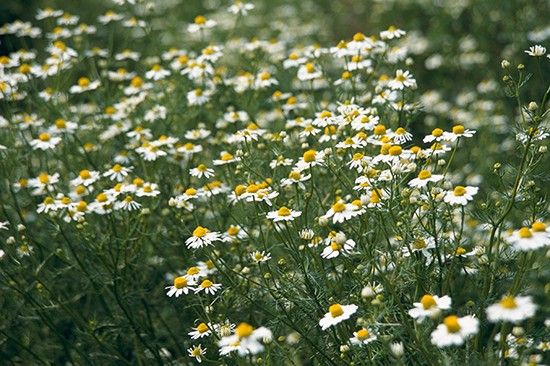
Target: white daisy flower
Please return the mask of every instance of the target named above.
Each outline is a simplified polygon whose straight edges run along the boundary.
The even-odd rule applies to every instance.
[[[61,138],[59,137],[53,137],[48,133],[44,132],[39,135],[37,139],[34,139],[30,141],[30,145],[36,150],[48,150],[53,149],[61,142]]]
[[[462,206],[466,205],[469,201],[473,200],[473,196],[478,193],[479,187],[465,186],[467,187],[461,186],[456,186],[453,190],[447,191],[444,197],[444,201],[452,205],[462,205]]]
[[[208,229],[199,225],[198,227],[193,230],[192,236],[188,238],[185,242],[188,248],[196,249],[199,248],[210,245],[214,242],[222,240],[220,233],[216,232],[212,232]]]
[[[120,164],[116,164],[113,166],[107,171],[103,173],[103,176],[109,178],[113,181],[123,182],[122,181],[129,175],[127,174],[133,170],[133,168],[131,167],[126,167],[120,165]]]
[[[240,323],[235,329],[232,335],[222,337],[218,344],[220,348],[220,355],[224,356],[233,352],[237,351],[240,356],[254,355],[262,352],[265,348],[262,343],[269,343],[272,339],[272,334],[270,330],[264,327],[260,327],[256,329],[248,323]]]
[[[437,326],[437,327],[431,334],[431,343],[440,348],[456,345],[461,345],[469,338],[477,333],[479,328],[479,320],[472,316],[458,317],[455,315],[451,315],[444,318],[443,323]]]
[[[193,340],[198,339],[209,336],[209,335],[213,333],[209,326],[205,323],[201,323],[197,325],[198,326],[192,329],[194,330],[188,333],[188,334]]]
[[[451,303],[452,301],[450,297],[445,295],[445,296],[440,297],[436,295],[431,295],[427,294],[421,297],[419,302],[413,303],[414,307],[408,311],[409,315],[418,322],[422,322],[426,317],[434,318],[440,315],[441,310],[447,310],[451,308]]]
[[[195,294],[200,292],[204,292],[207,294],[213,295],[219,290],[222,288],[222,284],[217,284],[208,279],[204,279],[194,290]]]
[[[167,287],[164,289],[168,289],[167,296],[171,297],[175,295],[176,298],[183,294],[187,295],[190,291],[194,290],[191,286],[195,285],[194,281],[182,276],[174,277],[173,285]]]
[[[524,51],[524,52],[530,56],[535,57],[540,57],[545,55],[546,53],[546,48],[541,45],[534,45],[536,46],[531,46],[528,50]]]
[[[302,212],[300,211],[295,211],[284,206],[278,209],[278,210],[267,213],[266,217],[269,219],[273,220],[273,222],[288,221],[292,221],[296,218],[300,216]]]
[[[271,259],[271,254],[264,251],[255,251],[250,254],[250,255],[252,259],[255,263],[260,263],[265,262]]]
[[[506,239],[508,243],[510,243],[515,250],[524,251],[536,250],[550,245],[550,230],[547,225],[541,222],[534,222],[530,228],[526,227],[523,227],[515,231]]]
[[[351,239],[347,239],[342,243],[341,241],[337,240],[332,241],[328,246],[324,248],[323,252],[321,253],[321,257],[327,259],[337,258],[341,254],[348,254],[352,252],[357,244]]]
[[[421,170],[418,175],[418,177],[413,179],[409,181],[408,185],[415,188],[420,188],[424,187],[430,182],[437,182],[443,179],[444,175],[432,175],[430,171],[426,170]]]
[[[402,90],[406,88],[410,88],[415,89],[417,85],[415,80],[412,75],[409,71],[404,71],[399,68],[396,72],[394,79],[390,80],[388,84],[389,87],[394,90]]]
[[[91,185],[97,181],[100,177],[100,173],[96,171],[91,171],[86,169],[81,171],[80,172],[76,179],[71,180],[71,185],[76,186],[82,185],[86,186],[86,187]]]
[[[360,330],[353,332],[353,336],[349,340],[351,344],[356,345],[365,345],[377,339],[377,336],[368,329],[366,328],[361,328]]]
[[[77,94],[96,89],[100,86],[100,82],[99,80],[91,81],[86,77],[82,77],[78,79],[77,85],[74,85],[70,87],[69,92],[73,94]]]
[[[196,167],[189,170],[190,175],[191,175],[198,178],[203,178],[201,177],[209,178],[214,176],[214,170],[210,168],[203,164],[200,164],[200,165]]]
[[[357,310],[358,306],[353,304],[347,305],[334,304],[329,307],[329,311],[325,315],[319,322],[319,324],[323,331],[330,327],[350,318]]]
[[[536,304],[533,303],[530,296],[504,296],[499,302],[489,306],[486,310],[488,320],[492,322],[498,322],[502,321],[507,322],[518,323],[534,316],[537,308]]]
[[[202,357],[205,355],[207,348],[202,348],[202,345],[199,344],[187,349],[189,356],[195,358],[198,363],[201,363],[202,361]]]

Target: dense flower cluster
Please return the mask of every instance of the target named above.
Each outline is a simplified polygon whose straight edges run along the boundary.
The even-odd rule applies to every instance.
[[[255,27],[254,12],[267,11],[266,4],[237,1],[178,27],[178,40],[168,37],[175,31],[154,16],[155,8],[132,0],[117,0],[90,25],[62,9],[39,9],[33,22],[16,21],[0,27],[0,34],[40,41],[43,48],[21,49],[0,57],[0,167],[2,210],[0,214],[0,285],[21,303],[33,305],[23,316],[41,320],[40,330],[63,346],[65,363],[130,363],[285,364],[379,364],[528,362],[537,364],[549,349],[546,284],[535,281],[538,272],[547,283],[550,233],[546,195],[549,87],[545,85],[539,102],[525,102],[524,87],[535,80],[543,84],[550,60],[539,43],[511,57],[532,57],[539,72],[527,73],[525,65],[502,61],[503,87],[514,100],[508,117],[473,94],[457,95],[456,107],[436,91],[423,90],[412,57],[421,53],[419,35],[391,26],[371,36],[359,32],[335,44],[311,43],[307,29],[281,29],[278,38],[247,37],[246,27]],[[495,147],[483,141],[496,131],[513,135],[502,151],[518,150],[519,158],[505,157],[488,172],[477,172],[468,159],[488,160]],[[6,339],[21,349],[20,359],[48,363],[26,342],[35,336],[13,331],[19,317],[7,313]],[[478,84],[479,94],[499,88],[496,80]],[[465,63],[484,58],[464,45]],[[424,66],[434,70],[441,61],[433,54]],[[147,40],[156,47],[141,48],[138,42]],[[85,345],[94,345],[97,354],[88,352]],[[71,321],[55,321],[56,313]],[[515,121],[514,131],[504,122]]]

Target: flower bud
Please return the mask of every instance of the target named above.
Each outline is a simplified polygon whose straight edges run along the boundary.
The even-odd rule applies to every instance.
[[[530,111],[534,111],[538,109],[538,106],[536,102],[533,101],[528,104],[528,110]]]
[[[501,68],[504,69],[508,68],[510,66],[510,62],[509,61],[504,59],[504,60],[501,61]]]

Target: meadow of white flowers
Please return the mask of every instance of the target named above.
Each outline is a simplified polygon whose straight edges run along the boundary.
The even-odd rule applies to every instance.
[[[550,56],[547,52],[550,28],[543,20],[545,6],[527,1],[519,7],[489,1],[371,1],[191,1],[91,0],[87,2],[46,2],[0,27],[0,363],[8,365],[190,365],[550,365],[550,204],[550,159],[547,151],[550,132]]]

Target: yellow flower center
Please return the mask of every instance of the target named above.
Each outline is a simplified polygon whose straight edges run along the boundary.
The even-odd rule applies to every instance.
[[[291,210],[286,207],[282,206],[284,207],[279,208],[277,212],[278,215],[281,216],[290,216],[291,214]]]
[[[91,174],[89,170],[82,170],[79,174],[80,178],[83,179],[89,179],[91,178]]]
[[[390,155],[395,156],[399,156],[402,152],[402,148],[400,146],[394,145],[395,146],[391,146],[388,151]]]
[[[198,226],[193,232],[193,236],[200,238],[204,237],[208,232],[208,229],[201,226]]]
[[[418,178],[422,180],[429,179],[432,175],[430,171],[426,170],[421,170],[418,175]]]
[[[55,126],[60,129],[62,129],[66,127],[66,122],[65,120],[60,118],[61,119],[56,119],[55,122]]]
[[[324,110],[320,113],[319,117],[322,118],[327,118],[332,116],[332,113],[330,111]]]
[[[375,126],[374,130],[374,134],[377,135],[384,135],[386,133],[386,129],[384,125],[380,124],[379,124]]]
[[[437,305],[435,300],[434,297],[428,294],[426,294],[421,298],[420,302],[425,310],[427,310]]]
[[[534,222],[531,227],[531,229],[535,232],[542,232],[546,231],[547,227],[546,224],[545,224],[541,222]]]
[[[45,142],[49,141],[50,140],[50,136],[49,134],[44,132],[39,135],[39,140]]]
[[[303,153],[303,160],[307,163],[313,162],[316,160],[316,156],[317,152],[314,150],[309,150]]]
[[[334,304],[329,307],[329,312],[333,318],[339,317],[340,316],[344,314],[344,311],[341,305],[339,304]]]
[[[458,317],[454,315],[452,315],[446,317],[443,322],[447,329],[450,333],[455,333],[459,332],[461,328],[458,322]]]
[[[467,252],[465,248],[461,247],[458,247],[455,251],[455,255],[463,255]]]
[[[289,178],[293,179],[294,180],[299,180],[301,177],[301,173],[298,171],[291,171],[289,174]]]
[[[200,269],[198,267],[194,266],[192,267],[190,267],[187,271],[187,275],[193,276],[196,275],[200,273]]]
[[[90,80],[86,77],[82,77],[78,79],[78,85],[81,87],[86,87],[90,85]]]
[[[141,87],[143,85],[143,81],[141,77],[137,76],[132,78],[130,83],[132,87],[137,88]]]
[[[248,337],[253,333],[254,329],[250,324],[242,322],[235,329],[235,334],[240,338],[244,338]]]
[[[353,36],[353,40],[357,42],[363,41],[367,38],[366,37],[363,33],[357,33]]]
[[[520,238],[525,238],[523,239],[531,238],[533,235],[529,228],[525,227],[521,227],[523,228],[519,229],[518,234]]]
[[[239,227],[235,226],[231,226],[227,231],[228,234],[232,236],[236,236],[239,233],[240,229]]]
[[[103,203],[101,202],[105,202],[109,199],[108,198],[106,194],[102,192],[103,193],[99,193],[96,197],[96,199],[97,201]]]
[[[88,205],[87,204],[85,201],[80,201],[77,205],[76,207],[77,211],[81,212],[85,212],[87,208]]]
[[[457,196],[462,196],[466,194],[466,188],[462,186],[456,186],[453,191],[454,195]]]
[[[459,135],[464,133],[465,129],[463,125],[455,125],[454,127],[453,125],[452,131],[454,134]]]
[[[369,336],[370,335],[368,330],[363,328],[363,329],[360,330],[356,332],[356,337],[361,341],[362,341],[368,338]]]
[[[229,161],[233,159],[233,155],[229,153],[226,152],[221,154],[221,160],[225,161]]]
[[[186,278],[182,276],[180,276],[175,278],[174,279],[174,287],[178,289],[181,289],[187,286],[188,282]]]
[[[512,296],[504,296],[499,303],[501,306],[502,307],[506,309],[513,309],[517,308],[517,303],[514,297]]]
[[[431,134],[435,137],[439,137],[443,134],[443,130],[439,128],[437,128],[433,130]]]
[[[340,251],[342,247],[339,243],[333,241],[332,243],[331,241],[331,246],[330,244],[332,250],[335,251]]]
[[[203,288],[209,288],[213,286],[213,282],[207,279],[206,279],[202,281],[200,285]]]
[[[43,184],[48,184],[50,182],[49,175],[46,173],[42,173],[38,176],[38,180]]]
[[[207,325],[208,324],[202,323],[201,323],[196,327],[198,328],[196,328],[199,333],[204,333],[208,331],[209,329]]]
[[[346,205],[343,202],[339,201],[332,206],[333,211],[336,212],[342,212],[346,209]]]
[[[204,25],[206,22],[206,18],[204,16],[200,15],[198,16],[196,16],[194,20],[195,24],[200,25]]]
[[[118,173],[122,171],[122,166],[120,164],[116,164],[112,167],[112,171],[116,173]]]
[[[305,66],[306,70],[308,73],[312,73],[315,72],[315,68],[313,63],[307,63]]]
[[[427,246],[425,240],[421,238],[418,238],[414,240],[413,245],[414,248],[419,250],[425,248]]]

